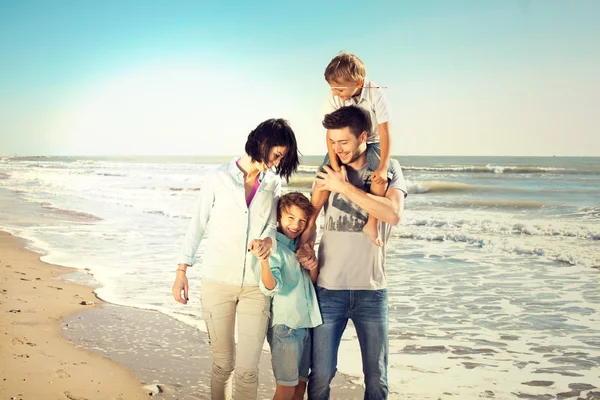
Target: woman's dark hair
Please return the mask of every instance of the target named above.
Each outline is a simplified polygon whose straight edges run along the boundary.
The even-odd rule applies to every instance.
[[[269,154],[272,148],[278,146],[286,146],[286,151],[279,164],[276,168],[276,173],[287,181],[297,169],[299,164],[299,154],[296,139],[293,131],[285,119],[270,119],[259,124],[249,135],[245,147],[245,152],[250,156],[253,161],[268,163]]]
[[[353,135],[358,138],[363,132],[367,132],[368,135],[371,131],[371,122],[370,117],[364,109],[356,106],[344,106],[329,114],[325,115],[323,122],[323,126],[327,129],[340,129],[348,127]]]

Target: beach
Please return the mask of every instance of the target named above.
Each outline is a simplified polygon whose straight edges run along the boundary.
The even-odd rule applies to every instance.
[[[22,240],[0,231],[0,314],[0,332],[4,333],[0,339],[0,399],[66,399],[70,400],[99,399],[209,399],[211,355],[207,335],[190,326],[158,312],[106,303],[96,297],[92,287],[67,282],[60,277],[78,274],[74,270],[45,263],[39,260],[39,254],[24,249]],[[270,366],[270,354],[266,351],[261,355],[259,399],[271,399],[275,386]],[[361,385],[351,378],[339,373],[334,382],[333,391],[342,398],[361,398]]]
[[[598,250],[600,210],[596,201],[600,195],[600,158],[502,157],[400,157],[409,193],[402,225],[394,228],[385,252],[389,300],[389,382],[391,399],[488,398],[503,399],[598,398],[600,384],[600,254]],[[60,313],[66,319],[56,324],[74,346],[109,358],[135,375],[139,387],[156,383],[166,390],[159,395],[195,399],[206,390],[209,355],[200,301],[203,247],[198,248],[198,262],[188,270],[190,304],[184,305],[174,302],[171,292],[177,253],[206,172],[227,159],[149,157],[109,158],[71,157],[7,157],[0,160],[0,229],[25,240],[21,243],[45,263],[74,268],[61,279],[86,286],[86,292],[108,303],[102,307],[73,305],[81,314]],[[362,378],[360,351],[355,330],[350,322],[340,345],[338,371],[332,398],[360,399]],[[282,190],[308,192],[322,157],[304,158],[298,173]],[[266,345],[261,362],[261,398],[271,397],[273,388]],[[20,313],[4,313],[9,318],[21,318]],[[0,266],[6,269],[2,252]]]
[[[61,320],[89,307],[96,307],[98,302],[91,288],[66,282],[57,277],[69,270],[41,262],[37,254],[23,249],[22,241],[4,232],[0,232],[0,326],[0,399],[142,399],[148,396],[131,372],[100,355],[76,348],[62,333]],[[93,304],[83,306],[81,302]]]

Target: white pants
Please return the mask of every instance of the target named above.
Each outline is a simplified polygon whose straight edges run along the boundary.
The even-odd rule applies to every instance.
[[[235,400],[256,400],[258,387],[258,366],[270,316],[270,298],[264,295],[257,286],[247,286],[243,287],[218,283],[204,279],[202,280],[201,299],[203,311],[203,317],[206,323],[213,356],[211,383],[211,399],[216,400],[232,400],[232,377],[235,369]],[[238,323],[238,338],[237,355],[234,337],[234,330],[236,315]]]

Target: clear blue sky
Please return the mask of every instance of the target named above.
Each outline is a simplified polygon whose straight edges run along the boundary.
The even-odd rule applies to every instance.
[[[262,119],[284,116],[293,125],[303,154],[325,154],[325,140],[317,112],[329,89],[322,76],[326,65],[340,50],[356,53],[365,63],[369,77],[387,89],[393,115],[392,122],[393,154],[424,155],[600,155],[600,1],[525,0],[355,1],[267,1],[239,2],[169,1],[56,1],[0,0],[0,154],[75,155],[145,154],[239,154],[248,133]]]

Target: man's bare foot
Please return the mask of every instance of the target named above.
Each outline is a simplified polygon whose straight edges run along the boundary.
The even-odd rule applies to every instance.
[[[362,230],[365,235],[367,235],[376,246],[381,247],[383,246],[383,243],[380,237],[379,238],[378,220],[369,216],[367,223],[364,226]]]

